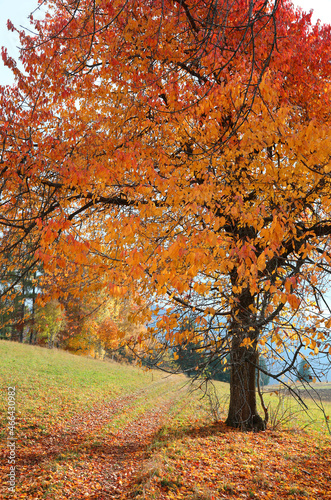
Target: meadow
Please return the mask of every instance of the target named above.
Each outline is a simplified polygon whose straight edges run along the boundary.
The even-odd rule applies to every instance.
[[[169,376],[159,371],[146,371],[135,366],[75,356],[66,352],[1,341],[1,448],[2,460],[0,497],[4,499],[58,500],[155,499],[213,500],[222,499],[330,499],[331,459],[330,437],[325,419],[331,412],[331,404],[328,398],[330,385],[314,385],[317,394],[323,394],[324,414],[309,397],[304,399],[308,407],[306,412],[277,387],[266,388],[265,400],[269,407],[270,418],[268,430],[261,433],[242,433],[224,426],[229,386],[219,381],[209,388],[204,398],[204,386],[194,385],[184,376]],[[14,410],[15,430],[8,419],[8,387],[15,387],[10,400]],[[15,461],[15,488],[10,490],[10,457]],[[10,454],[9,437],[15,437],[15,450]]]

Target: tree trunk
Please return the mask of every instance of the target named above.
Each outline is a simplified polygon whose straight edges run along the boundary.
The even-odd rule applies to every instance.
[[[24,339],[25,314],[25,282],[23,278],[22,280],[22,284],[21,297],[18,308],[18,318],[17,325],[18,339],[20,343],[23,343]]]
[[[254,430],[256,431],[265,430],[266,425],[262,418],[258,415],[256,396],[256,366],[258,362],[258,353],[255,347],[240,347],[242,340],[242,336],[234,336],[232,343],[231,362],[230,387],[230,401],[228,415],[226,425],[244,430]]]
[[[35,305],[36,299],[36,293],[35,286],[33,283],[32,290],[32,314],[30,330],[29,343],[31,344],[35,344],[36,339],[35,338],[35,313],[36,303]]]
[[[24,339],[24,335],[25,317],[25,309],[24,292],[24,288],[23,291],[23,296],[20,311],[20,317],[18,325],[19,331],[19,342],[22,343],[23,343]]]
[[[232,324],[230,328],[231,340],[230,363],[230,399],[228,415],[226,422],[227,425],[244,430],[254,430],[256,431],[265,430],[266,425],[262,418],[258,415],[257,409],[256,390],[256,377],[258,362],[258,355],[257,344],[259,335],[259,331],[255,329],[256,321],[256,317],[252,310],[254,303],[254,298],[247,287],[238,294],[234,294],[235,298],[235,303]],[[233,283],[236,286],[237,275],[235,270],[232,277]],[[247,345],[242,346],[244,339],[249,341]]]

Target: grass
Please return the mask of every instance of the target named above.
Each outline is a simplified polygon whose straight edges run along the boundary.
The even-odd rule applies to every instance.
[[[227,428],[223,422],[226,416],[229,386],[220,382],[214,383],[215,391],[201,400],[202,390],[191,390],[183,376],[165,378],[161,372],[146,372],[136,367],[75,356],[66,352],[1,341],[0,354],[2,360],[1,381],[1,425],[5,455],[7,430],[6,412],[8,384],[16,386],[17,452],[17,490],[14,496],[3,488],[0,492],[1,499],[16,499],[77,500],[85,498],[104,500],[109,498],[147,500],[155,499],[216,500],[223,498],[292,499],[331,499],[329,489],[331,456],[330,443],[322,413],[306,398],[310,410],[306,414],[290,399],[272,394],[265,395],[266,404],[270,404],[271,425],[265,433],[243,433]],[[325,403],[326,413],[331,412],[330,403]]]
[[[39,425],[44,417],[48,421],[56,422],[70,418],[78,411],[87,410],[98,402],[105,402],[144,387],[153,380],[160,380],[162,375],[158,372],[146,372],[130,365],[122,365],[110,362],[98,362],[92,359],[73,355],[67,352],[5,341],[0,341],[0,352],[2,368],[0,376],[0,382],[4,399],[6,399],[7,386],[16,386],[16,399],[17,413],[30,426]],[[1,411],[0,422],[4,424],[5,413]]]
[[[312,385],[311,393],[315,399],[310,398],[308,393],[303,391],[298,386],[298,391],[302,398],[306,406],[305,407],[292,397],[288,396],[284,392],[279,386],[271,387],[266,387],[264,397],[265,405],[269,407],[269,427],[275,430],[280,429],[288,429],[297,430],[304,429],[326,433],[330,432],[329,421],[331,417],[331,401],[320,401],[315,391],[323,389],[331,388],[331,384],[323,383],[316,383]]]

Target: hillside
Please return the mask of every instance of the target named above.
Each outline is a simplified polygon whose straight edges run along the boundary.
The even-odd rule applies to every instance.
[[[121,499],[168,499],[207,500],[228,498],[313,499],[331,499],[329,490],[331,457],[330,442],[320,415],[309,419],[291,403],[272,395],[271,428],[264,433],[242,433],[225,427],[223,410],[226,406],[227,384],[217,383],[215,387],[221,402],[217,408],[212,392],[201,401],[202,390],[191,391],[186,378],[181,376],[167,377],[160,372],[147,372],[135,367],[79,357],[63,352],[2,341],[0,347],[2,363],[1,378],[1,434],[3,466],[0,496],[5,499],[92,500]],[[11,427],[7,412],[9,393],[16,424],[14,435],[17,443],[10,448]],[[10,457],[15,461],[14,474],[10,475]],[[9,489],[14,476],[15,491]],[[220,421],[215,423],[213,415],[218,414]]]

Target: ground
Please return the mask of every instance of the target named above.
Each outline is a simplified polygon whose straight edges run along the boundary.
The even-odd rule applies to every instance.
[[[259,433],[242,433],[224,426],[228,385],[217,382],[216,387],[222,403],[217,409],[212,394],[201,400],[201,390],[191,391],[186,378],[181,376],[164,377],[161,373],[143,372],[137,368],[87,360],[66,354],[26,348],[18,345],[16,350],[0,343],[0,352],[3,362],[1,407],[5,408],[8,383],[11,379],[17,388],[16,473],[16,490],[14,494],[8,490],[8,476],[9,470],[5,412],[2,413],[2,455],[4,459],[1,475],[0,497],[4,499],[55,500],[111,500],[172,500],[267,499],[278,500],[293,499],[331,500],[331,446],[326,424],[321,415],[312,410],[309,417],[284,396],[267,395],[271,403],[271,418],[268,431]],[[330,396],[330,385],[316,386],[322,398]],[[324,410],[331,413],[331,405],[326,401]]]

